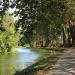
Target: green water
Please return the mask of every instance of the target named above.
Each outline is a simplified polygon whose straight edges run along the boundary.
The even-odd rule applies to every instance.
[[[0,75],[14,75],[15,72],[19,70],[22,70],[33,63],[35,63],[37,58],[38,58],[38,54],[34,52],[30,49],[20,48],[18,48],[16,52],[17,53],[11,53],[4,55],[0,55]]]

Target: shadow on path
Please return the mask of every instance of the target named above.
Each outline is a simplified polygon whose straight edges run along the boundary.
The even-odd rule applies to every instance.
[[[68,51],[63,54],[57,62],[52,69],[53,70],[47,71],[49,72],[45,75],[75,75],[75,49],[71,49],[73,48],[69,49],[68,50]]]

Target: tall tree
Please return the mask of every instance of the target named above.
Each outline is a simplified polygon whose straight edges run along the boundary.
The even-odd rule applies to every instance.
[[[19,13],[20,18],[18,22],[18,24],[19,22],[18,27],[21,26],[23,30],[24,33],[24,30],[26,34],[27,31],[29,34],[31,33],[30,38],[28,35],[28,39],[29,37],[31,43],[31,41],[33,42],[34,40],[34,45],[39,45],[39,44],[44,46],[48,46],[49,42],[52,42],[50,41],[54,39],[59,37],[58,36],[59,34],[60,36],[63,31],[63,26],[65,19],[66,6],[65,5],[66,1],[64,0],[63,1],[59,0],[24,0],[26,1],[22,0],[23,1],[16,0],[16,8],[20,10],[17,10],[18,15]],[[26,32],[25,30],[26,28],[27,30]]]
[[[0,20],[2,20],[0,24],[0,28],[1,26],[0,31],[0,52],[4,53],[11,52],[13,49],[14,48],[18,46],[18,43],[20,38],[19,33],[16,32],[15,23],[15,22],[12,17],[8,12],[5,12],[5,15],[2,16],[4,17]]]

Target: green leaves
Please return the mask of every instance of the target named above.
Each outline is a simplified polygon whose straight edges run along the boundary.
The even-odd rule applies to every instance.
[[[64,1],[60,0],[30,0],[26,1],[22,0],[22,1],[17,0],[16,2],[17,6],[16,6],[18,10],[19,8],[19,13],[18,13],[20,16],[21,17],[19,21],[18,20],[18,24],[19,22],[18,27],[21,25],[22,25],[23,29],[27,28],[27,31],[30,33],[26,34],[25,32],[25,36],[28,35],[29,35],[31,36],[26,38],[28,38],[32,41],[36,42],[38,45],[41,41],[42,42],[46,41],[45,42],[49,40],[49,42],[54,39],[58,38],[58,36],[60,36],[62,32],[63,26],[62,28],[62,24],[64,24],[65,18],[65,12],[66,8],[65,3],[67,1],[63,0]],[[37,39],[39,39],[38,41],[37,43]],[[32,35],[29,34],[32,33]]]
[[[20,33],[24,35],[25,36],[20,39],[23,40],[28,41],[27,44],[29,41],[29,44],[33,44],[35,43],[36,45],[41,44],[41,47],[43,43],[44,44],[43,46],[45,46],[47,44],[51,43],[51,41],[55,41],[59,40],[59,37],[61,37],[61,41],[63,37],[62,36],[64,35],[62,35],[64,31],[64,30],[67,31],[67,29],[69,25],[66,24],[69,24],[71,22],[72,25],[75,18],[74,13],[75,15],[75,1],[73,0],[17,0],[15,1],[16,7],[16,14],[19,15],[20,19],[19,19],[17,24],[16,27],[22,27],[22,32]],[[24,41],[22,44],[23,46]],[[68,35],[66,34],[65,34],[66,36]],[[40,43],[41,41],[42,43],[42,44]],[[66,33],[68,32],[64,32]]]
[[[11,15],[10,17],[10,15],[7,11],[3,17],[1,23],[2,21],[1,25],[2,23],[2,28],[6,29],[4,30],[6,31],[0,31],[0,50],[2,53],[6,53],[12,51],[12,47],[13,48],[17,47],[20,39],[20,37],[19,33],[17,33],[15,29],[16,29],[15,26],[15,22],[12,17]]]

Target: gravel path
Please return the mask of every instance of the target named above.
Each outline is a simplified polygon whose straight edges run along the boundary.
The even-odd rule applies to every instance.
[[[71,49],[69,49],[62,55],[54,66],[51,70],[47,72],[48,73],[44,75],[75,75],[75,49],[69,48]]]

